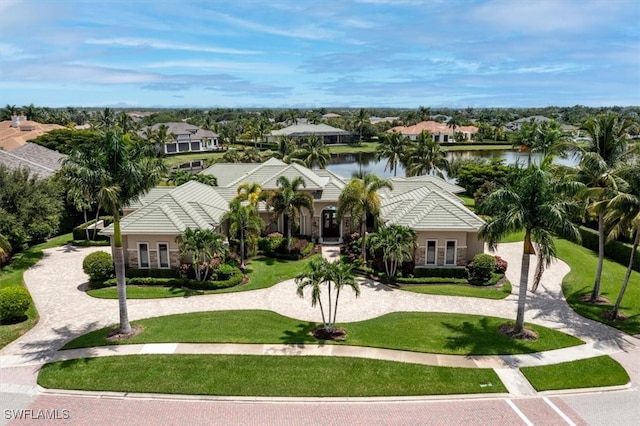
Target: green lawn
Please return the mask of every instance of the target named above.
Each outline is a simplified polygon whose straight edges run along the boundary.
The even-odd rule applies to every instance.
[[[582,246],[563,239],[555,239],[558,258],[568,264],[571,270],[564,278],[562,284],[563,292],[570,306],[579,314],[586,317],[609,325],[632,335],[640,334],[640,285],[633,285],[640,282],[640,273],[633,271],[624,297],[621,306],[620,312],[628,317],[626,320],[612,321],[602,317],[604,312],[611,310],[617,297],[626,272],[626,267],[618,263],[605,258],[601,283],[601,295],[609,299],[611,303],[599,305],[588,304],[580,301],[581,297],[590,293],[593,287],[597,265],[597,253]],[[501,242],[514,242],[523,240],[523,233],[515,233],[506,237]]]
[[[487,287],[459,284],[436,284],[414,285],[400,285],[400,289],[411,292],[424,294],[443,295],[453,296],[472,297],[491,299],[502,299],[506,297],[511,293],[512,289],[510,282],[506,281],[501,288],[491,287]]]
[[[127,286],[127,299],[135,299],[166,298],[175,297],[189,297],[194,295],[228,293],[233,292],[254,290],[270,287],[280,282],[293,278],[302,272],[313,256],[297,261],[292,261],[260,257],[251,260],[247,265],[247,274],[249,278],[249,283],[225,289],[207,291],[155,286]],[[117,287],[108,287],[100,289],[90,290],[86,292],[93,297],[109,299],[117,299]]]
[[[549,329],[531,324],[526,325],[540,334],[536,341],[513,340],[497,332],[498,326],[508,321],[501,318],[456,314],[399,312],[364,321],[342,324],[349,334],[344,341],[323,343],[375,347],[419,352],[464,355],[488,355],[530,353],[578,345],[582,342],[577,338]],[[88,333],[66,344],[63,349],[68,349],[116,344],[165,343],[244,343],[279,344],[320,343],[309,334],[318,324],[285,317],[270,311],[249,310],[235,311],[200,312],[145,319],[132,323],[143,326],[144,332],[125,341],[111,342],[105,339],[111,328],[107,328]]]
[[[623,385],[627,384],[630,379],[624,368],[619,363],[608,356],[601,356],[593,358],[545,366],[521,368],[521,371],[537,391],[584,388]]]
[[[352,358],[307,356],[299,357],[233,355],[137,355],[85,359],[57,362],[45,365],[40,371],[38,382],[42,387],[61,389],[203,395],[306,397],[347,397],[462,394],[506,392],[505,388],[493,370],[438,367],[386,361]]]
[[[72,234],[68,233],[54,238],[44,243],[33,246],[24,251],[14,255],[10,264],[0,269],[0,288],[15,286],[24,286],[23,276],[24,271],[39,261],[43,255],[42,250],[62,245],[72,239]],[[33,327],[38,322],[38,314],[32,302],[27,312],[27,318],[25,321],[15,324],[0,325],[0,349],[25,333]]]

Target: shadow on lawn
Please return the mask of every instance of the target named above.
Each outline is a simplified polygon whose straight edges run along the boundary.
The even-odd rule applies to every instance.
[[[283,336],[279,338],[284,344],[302,346],[306,343],[316,343],[322,346],[324,343],[314,338],[312,335],[313,330],[319,326],[314,322],[308,322],[306,323],[299,323],[293,331],[289,330],[285,330]]]

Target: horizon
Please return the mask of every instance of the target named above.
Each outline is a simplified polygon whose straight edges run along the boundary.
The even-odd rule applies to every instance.
[[[81,0],[48,1],[36,0],[4,0],[0,5],[0,105],[34,105],[58,108],[178,109],[182,108],[309,109],[329,108],[414,109],[424,105],[435,109],[584,107],[632,107],[640,104],[640,1],[565,0],[532,2],[503,0],[443,1],[401,0],[356,0],[324,4],[289,1],[201,2],[122,2],[88,3]]]

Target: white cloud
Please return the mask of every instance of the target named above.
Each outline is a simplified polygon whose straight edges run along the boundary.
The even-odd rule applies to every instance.
[[[195,68],[201,70],[219,70],[236,71],[253,72],[262,74],[267,73],[281,73],[293,72],[292,69],[284,65],[280,65],[272,63],[254,62],[213,61],[201,60],[177,60],[173,61],[152,62],[141,66],[144,68],[154,69],[171,68],[178,68],[182,69],[189,68]]]
[[[2,58],[2,61],[16,61],[35,57],[35,55],[28,53],[22,49],[10,44],[6,43],[0,43],[0,58]]]
[[[97,45],[117,46],[122,47],[144,47],[162,50],[174,50],[200,52],[241,55],[252,55],[262,53],[254,50],[235,49],[216,47],[195,45],[191,44],[173,43],[160,40],[135,38],[104,38],[100,39],[92,38],[85,41],[86,44]]]
[[[213,13],[218,19],[232,25],[245,29],[263,33],[292,38],[298,38],[314,40],[320,40],[329,39],[337,35],[329,30],[321,28],[315,25],[311,25],[296,28],[290,27],[286,27],[280,28],[275,25],[264,25],[244,19],[234,17],[227,14],[217,13]]]

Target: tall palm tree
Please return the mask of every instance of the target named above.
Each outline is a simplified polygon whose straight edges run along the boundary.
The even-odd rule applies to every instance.
[[[461,126],[461,122],[459,117],[457,114],[453,114],[449,119],[447,122],[447,127],[452,129],[452,133],[455,142],[456,128]]]
[[[529,122],[523,122],[519,130],[514,133],[513,142],[513,146],[519,148],[520,152],[527,152],[527,166],[531,165],[531,155],[534,147],[539,145],[538,139],[540,138],[540,124],[532,118]]]
[[[640,242],[640,160],[636,159],[630,163],[623,166],[617,171],[625,180],[624,190],[615,195],[607,204],[607,212],[604,219],[609,223],[611,228],[610,235],[611,238],[616,238],[620,235],[630,233],[632,237],[633,244],[626,273],[617,298],[612,309],[609,314],[611,319],[617,319],[619,316],[619,310],[633,271],[633,266],[637,253],[638,246]]]
[[[208,279],[211,265],[211,260],[217,257],[223,257],[226,252],[226,248],[223,236],[209,229],[199,229],[193,230],[188,228],[175,238],[179,245],[180,254],[181,258],[191,257],[192,263],[197,281],[204,281]]]
[[[313,169],[321,168],[322,169],[326,167],[330,160],[330,156],[328,148],[324,144],[323,138],[315,135],[311,135],[302,141],[299,148],[294,152],[293,156],[300,159],[306,167]]]
[[[204,184],[211,186],[217,186],[217,179],[214,175],[194,174],[189,172],[185,170],[173,170],[169,176],[167,182],[176,186],[182,185],[190,181],[197,181]]]
[[[262,157],[260,152],[257,148],[253,147],[249,147],[242,151],[241,157],[240,157],[242,162],[247,163],[259,163],[262,161]]]
[[[269,195],[268,191],[264,191],[261,185],[257,182],[249,183],[246,182],[241,184],[237,188],[237,194],[235,199],[241,202],[246,201],[254,208],[257,210],[259,201],[266,201]]]
[[[403,157],[409,144],[409,139],[405,136],[398,132],[394,131],[390,133],[384,133],[382,136],[376,152],[376,158],[378,161],[383,158],[388,159],[384,169],[394,173],[394,177],[397,176],[397,171],[398,165]]]
[[[369,115],[366,109],[360,108],[354,118],[354,125],[358,128],[359,132],[359,144],[362,144],[363,132],[365,126],[369,121]]]
[[[31,104],[27,106],[23,106],[22,109],[26,116],[28,120],[38,122],[41,118],[41,109],[37,107],[32,103],[33,104]]]
[[[291,182],[286,176],[280,176],[276,181],[278,188],[271,196],[268,201],[268,206],[273,209],[274,214],[277,218],[282,215],[286,220],[287,228],[287,251],[290,252],[291,248],[291,233],[292,225],[299,226],[300,213],[300,209],[304,207],[313,215],[314,209],[312,195],[300,189],[306,187],[304,180],[300,177],[296,177]]]
[[[526,297],[531,255],[535,255],[537,250],[538,261],[548,266],[556,253],[553,237],[557,235],[574,240],[579,240],[578,228],[571,222],[572,214],[577,208],[572,196],[579,190],[580,186],[577,182],[559,182],[548,172],[535,165],[521,171],[517,179],[506,188],[502,188],[488,195],[482,205],[482,213],[493,217],[480,228],[479,236],[486,240],[491,250],[495,250],[499,241],[508,234],[525,230],[516,321],[513,332],[517,336],[523,332]],[[531,290],[536,291],[540,276],[536,276]]]
[[[311,259],[305,271],[297,275],[295,279],[297,286],[296,292],[300,298],[304,297],[304,288],[311,287],[311,303],[312,307],[319,305],[322,317],[323,327],[327,328],[329,323],[326,319],[321,297],[321,285],[325,282],[326,270],[329,265],[327,260],[321,257],[318,257]]]
[[[286,135],[278,137],[278,148],[275,156],[281,160],[286,163],[290,163],[294,154],[296,150],[297,145],[295,140],[291,137]]]
[[[97,112],[93,121],[93,124],[96,128],[107,131],[111,130],[116,124],[116,117],[115,113],[113,109],[106,107],[104,110]]]
[[[351,220],[359,222],[362,241],[362,254],[363,260],[366,264],[366,230],[367,216],[372,216],[376,221],[380,213],[381,205],[381,201],[378,191],[384,188],[393,189],[392,183],[388,180],[379,178],[377,175],[370,174],[366,174],[363,179],[357,178],[353,178],[345,187],[338,198],[337,217],[340,221],[349,212]]]
[[[553,119],[547,122],[543,122],[539,127],[539,136],[537,139],[536,144],[532,149],[533,152],[540,152],[543,156],[543,161],[549,161],[556,156],[563,156],[568,152],[573,150],[573,144],[563,130],[561,126],[557,121]]]
[[[595,152],[604,160],[609,167],[613,167],[626,152],[629,141],[629,133],[634,125],[632,121],[626,118],[622,118],[613,112],[608,114],[589,118],[584,124],[582,128],[587,134],[591,141],[586,150],[588,152]]]
[[[238,200],[232,200],[229,205],[229,211],[224,214],[223,220],[229,220],[229,235],[240,235],[240,252],[241,262],[240,267],[243,271],[246,269],[245,260],[245,239],[257,236],[264,228],[264,222],[260,217],[256,209],[249,205],[245,206]]]
[[[133,129],[133,120],[126,111],[122,111],[116,116],[115,121],[117,125],[123,133],[130,133]]]
[[[124,206],[138,200],[140,196],[146,193],[157,184],[166,169],[163,160],[157,156],[156,150],[147,143],[132,141],[129,137],[116,130],[109,130],[102,134],[101,143],[92,147],[96,170],[100,178],[99,188],[96,198],[99,204],[113,216],[113,223],[114,231],[112,239],[112,249],[115,267],[118,295],[120,324],[119,331],[124,334],[131,333],[131,328],[128,318],[126,296],[124,256],[120,226],[120,212]]]
[[[433,138],[430,132],[425,130],[418,135],[415,142],[411,143],[406,151],[402,162],[405,167],[407,176],[416,176],[434,173],[438,176],[444,177],[444,171],[448,171],[449,167],[449,163],[447,159],[446,152],[442,150],[440,145]]]
[[[338,262],[330,262],[326,270],[330,290],[330,283],[333,281],[335,293],[335,297],[333,313],[333,319],[331,319],[331,311],[329,311],[330,323],[327,331],[331,333],[335,330],[336,319],[337,317],[339,297],[342,289],[349,286],[354,292],[356,297],[359,297],[360,293],[360,287],[352,272],[353,264],[340,261]]]
[[[416,243],[416,232],[409,228],[401,225],[394,224],[389,226],[379,228],[377,233],[371,236],[370,243],[374,250],[381,249],[383,253],[383,257],[386,275],[390,277],[395,277],[399,265],[403,262],[412,258]]]

